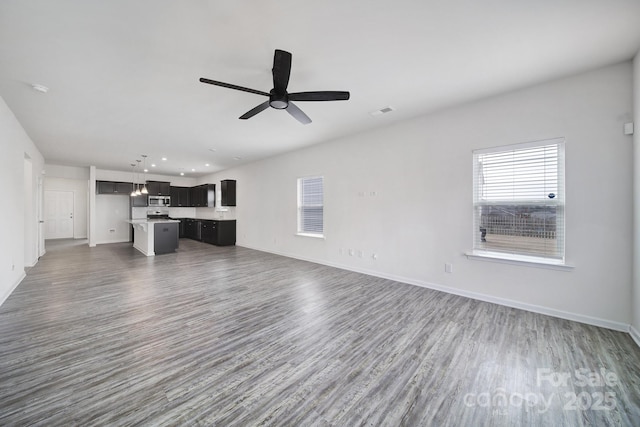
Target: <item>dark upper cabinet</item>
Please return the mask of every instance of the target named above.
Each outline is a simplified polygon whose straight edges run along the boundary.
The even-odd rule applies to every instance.
[[[99,181],[96,181],[96,190],[97,194],[122,194],[129,195],[135,187],[132,183],[128,182]]]
[[[190,197],[189,205],[193,207],[215,207],[215,184],[205,184],[197,186],[190,188],[189,198]]]
[[[170,186],[171,206],[174,207],[186,207],[190,206],[190,187],[180,187]]]
[[[221,180],[221,206],[236,206],[236,180]]]
[[[147,207],[148,205],[148,196],[144,194],[133,197],[130,197],[131,201],[131,206],[134,207]]]
[[[148,192],[148,195],[159,195],[170,196],[170,182],[152,181],[147,181],[146,184]]]

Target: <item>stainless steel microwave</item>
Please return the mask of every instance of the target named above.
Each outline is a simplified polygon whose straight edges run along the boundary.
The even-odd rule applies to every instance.
[[[151,207],[169,207],[170,205],[170,196],[149,196],[148,199],[148,206]]]

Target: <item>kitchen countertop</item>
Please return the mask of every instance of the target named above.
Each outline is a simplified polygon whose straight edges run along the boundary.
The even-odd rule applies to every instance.
[[[165,223],[180,222],[179,220],[173,219],[130,219],[132,220],[127,220],[128,223],[133,224],[144,224],[161,223]]]
[[[185,217],[181,217],[177,219],[174,220],[187,219],[202,221],[236,221],[236,219],[228,219],[208,218],[199,218]]]

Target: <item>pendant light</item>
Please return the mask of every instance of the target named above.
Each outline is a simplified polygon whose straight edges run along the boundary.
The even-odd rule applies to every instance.
[[[142,193],[139,186],[139,182],[137,185],[137,187],[135,192],[136,196],[138,196],[142,194]],[[139,165],[141,161],[142,160],[137,159],[136,162],[138,162],[138,167]],[[138,180],[137,178],[136,180]]]
[[[146,186],[146,171],[147,173],[146,165],[146,161],[147,155],[141,155],[143,159],[144,163],[143,164],[143,170],[144,174],[143,176],[144,180],[143,185],[141,192],[143,194],[148,194],[148,190]]]
[[[135,187],[135,174],[134,170],[135,166],[135,163],[133,163],[132,165],[131,163],[132,169],[132,191],[130,195],[131,197],[135,197],[136,196]]]

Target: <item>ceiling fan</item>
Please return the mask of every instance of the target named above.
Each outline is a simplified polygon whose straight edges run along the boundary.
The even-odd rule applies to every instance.
[[[292,101],[325,101],[348,100],[350,96],[349,92],[345,91],[320,91],[288,93],[287,90],[291,70],[292,54],[286,51],[275,49],[274,60],[272,71],[274,87],[269,93],[244,87],[200,77],[200,82],[261,95],[268,97],[269,99],[250,110],[238,118],[244,120],[252,117],[270,107],[281,110],[285,110],[302,124],[306,124],[311,123],[311,119],[299,108]]]

